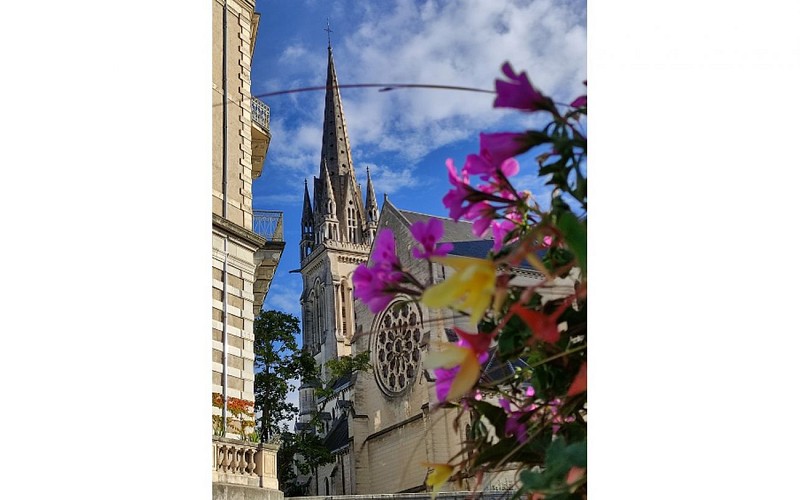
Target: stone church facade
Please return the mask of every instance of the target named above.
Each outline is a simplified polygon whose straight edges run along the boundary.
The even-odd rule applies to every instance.
[[[371,246],[378,230],[386,227],[394,231],[399,260],[423,282],[441,282],[451,270],[411,258],[413,242],[409,227],[416,221],[426,221],[433,216],[399,209],[386,198],[380,211],[368,171],[365,197],[356,180],[333,55],[329,45],[323,133],[319,173],[313,182],[313,195],[305,188],[300,249],[303,290],[301,298],[304,348],[313,354],[324,379],[334,384],[333,395],[320,399],[311,383],[300,387],[300,415],[295,429],[300,432],[319,432],[336,461],[298,479],[309,495],[352,495],[424,492],[427,470],[423,463],[445,463],[459,451],[469,425],[468,418],[457,419],[457,410],[438,408],[432,374],[422,366],[429,348],[455,339],[453,325],[469,330],[468,320],[445,310],[430,310],[414,303],[399,304],[402,298],[374,316],[364,304],[352,298],[352,275],[358,265],[369,261]],[[453,255],[485,257],[492,241],[474,237],[471,224],[441,218],[445,228],[443,241],[454,242]],[[329,360],[369,351],[371,368],[332,382],[325,365]],[[467,490],[475,484],[469,478],[458,485],[452,483],[443,490]],[[509,486],[507,477],[494,480],[495,487]],[[319,431],[310,425],[314,416],[323,424]]]

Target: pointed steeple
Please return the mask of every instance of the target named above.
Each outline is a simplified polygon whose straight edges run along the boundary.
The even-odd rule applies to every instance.
[[[373,185],[370,174],[369,167],[367,167],[367,189],[365,208],[366,224],[365,233],[368,237],[368,241],[371,242],[374,240],[377,230],[377,224],[379,215],[379,211]]]
[[[320,209],[322,214],[326,217],[332,217],[336,218],[336,201],[334,192],[326,162],[323,162],[323,167],[320,172],[322,184]]]
[[[308,182],[306,178],[304,181],[304,198],[303,207],[302,218],[304,222],[308,220],[313,222],[313,214],[308,188]]]
[[[309,195],[307,179],[304,183],[304,196],[303,209],[301,221],[301,232],[300,255],[301,261],[312,252],[314,245],[314,224],[313,213]]]
[[[318,199],[316,227],[320,235],[317,241],[332,240],[339,241],[339,221],[337,211],[337,205],[334,192],[326,162],[323,160],[321,167],[320,189]]]
[[[328,45],[328,61],[323,132],[321,159],[327,161],[328,167],[333,175],[349,175],[355,177],[350,148],[339,85],[334,63],[332,47]]]

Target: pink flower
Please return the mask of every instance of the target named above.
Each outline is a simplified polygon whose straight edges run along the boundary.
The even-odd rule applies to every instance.
[[[529,411],[535,410],[535,406],[529,407],[527,411],[511,411],[510,402],[504,398],[500,398],[498,402],[505,411],[507,415],[506,425],[505,426],[504,431],[506,435],[513,435],[520,444],[525,443],[528,439],[528,427],[524,421]]]
[[[465,163],[464,169],[468,174],[475,175],[480,175],[481,180],[487,181],[498,177],[497,172],[500,171],[507,177],[515,175],[519,172],[519,165],[515,158],[507,158],[498,165],[493,164],[490,159],[482,155],[469,154]]]
[[[355,298],[364,302],[372,313],[376,314],[385,309],[392,300],[395,295],[388,289],[389,282],[385,281],[386,274],[378,270],[369,268],[365,265],[361,263],[356,269],[353,275],[353,283],[354,287],[353,294]]]
[[[427,224],[422,221],[415,222],[410,229],[411,232],[416,241],[422,245],[422,249],[415,247],[412,250],[413,256],[418,259],[427,259],[433,256],[445,256],[453,247],[453,243],[442,243],[437,246],[436,242],[441,239],[444,233],[444,227],[442,221],[438,219],[430,218]]]
[[[469,175],[463,168],[461,171],[461,177],[459,177],[455,169],[452,159],[446,159],[446,165],[448,172],[449,181],[454,188],[447,192],[442,200],[445,207],[450,210],[450,216],[456,223],[469,207],[469,203],[465,198],[471,194],[472,189],[469,183]],[[467,206],[463,206],[466,202]]]
[[[493,252],[498,252],[502,247],[507,234],[515,229],[518,223],[522,221],[522,217],[515,211],[509,211],[502,219],[492,221],[491,226],[494,241]]]
[[[480,133],[480,155],[488,159],[496,166],[500,166],[504,160],[520,154],[528,150],[531,146],[525,140],[527,134],[521,133],[505,133],[494,133],[490,134],[484,133]]]
[[[571,106],[575,108],[586,107],[587,105],[587,95],[582,95],[584,96],[580,96],[573,101],[570,105]]]
[[[434,374],[436,378],[435,385],[436,394],[439,401],[443,402],[447,401],[447,397],[454,380],[460,369],[460,366],[455,366],[451,368],[437,368],[433,370]]]
[[[464,218],[473,222],[472,231],[476,236],[481,237],[486,233],[495,217],[495,207],[485,201],[481,201],[470,206]]]
[[[570,415],[565,418],[559,414],[559,410],[562,404],[561,400],[557,398],[552,401],[548,403],[550,407],[551,413],[553,417],[552,423],[553,421],[552,430],[553,434],[557,433],[563,423],[570,423],[575,421],[575,415]]]
[[[488,358],[488,349],[493,337],[487,334],[473,334],[454,328],[460,340],[455,344],[444,344],[441,351],[429,352],[426,365],[433,370],[436,380],[435,384],[436,394],[440,402],[459,400],[470,392],[480,376],[481,372],[480,367]]]
[[[518,193],[511,192],[506,185],[502,185],[502,186],[498,183],[489,183],[487,184],[482,184],[477,186],[477,188],[480,192],[490,194],[508,200],[514,200],[517,196]]]
[[[506,235],[516,227],[516,224],[510,220],[506,219],[503,219],[498,221],[493,221],[491,225],[494,242],[493,248],[493,252],[498,252],[503,246]]]
[[[526,73],[522,72],[518,75],[514,73],[510,63],[506,62],[502,67],[502,73],[512,81],[495,80],[496,92],[497,96],[494,103],[494,107],[507,107],[530,111],[546,110],[551,111],[555,110],[554,105],[551,99],[543,95],[539,90],[534,88],[531,84]]]
[[[384,228],[376,237],[372,254],[372,260],[373,264],[371,268],[363,264],[359,265],[353,275],[354,297],[366,303],[372,313],[376,314],[386,308],[394,297],[393,286],[400,282],[403,278],[402,268],[396,254],[396,248],[393,233],[388,228]]]

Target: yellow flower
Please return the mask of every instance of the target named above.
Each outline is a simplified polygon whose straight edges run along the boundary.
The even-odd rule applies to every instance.
[[[455,269],[456,273],[443,282],[428,288],[421,297],[421,302],[429,307],[438,308],[450,307],[470,311],[470,320],[472,325],[477,325],[491,303],[492,296],[495,288],[496,273],[494,264],[488,260],[457,256],[449,256],[445,257],[432,257],[431,261],[439,263]]]
[[[438,492],[450,477],[455,467],[447,464],[423,463],[424,465],[433,469],[433,470],[428,476],[425,484],[432,487],[432,498],[434,498]]]
[[[473,334],[454,328],[457,335],[461,339],[457,345],[451,343],[443,344],[438,344],[441,349],[437,351],[429,351],[425,363],[426,368],[433,369],[444,369],[434,371],[437,378],[436,383],[436,393],[440,401],[457,401],[471,392],[481,373],[481,362],[485,360],[492,336],[484,334]],[[454,373],[451,368],[460,367]]]

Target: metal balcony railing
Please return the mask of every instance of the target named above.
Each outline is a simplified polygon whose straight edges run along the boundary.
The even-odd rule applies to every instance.
[[[270,110],[269,106],[262,101],[255,97],[251,97],[251,111],[252,121],[260,126],[265,130],[269,130]]]
[[[283,212],[279,211],[263,210],[253,210],[253,232],[265,238],[270,241],[284,242],[283,227]]]

